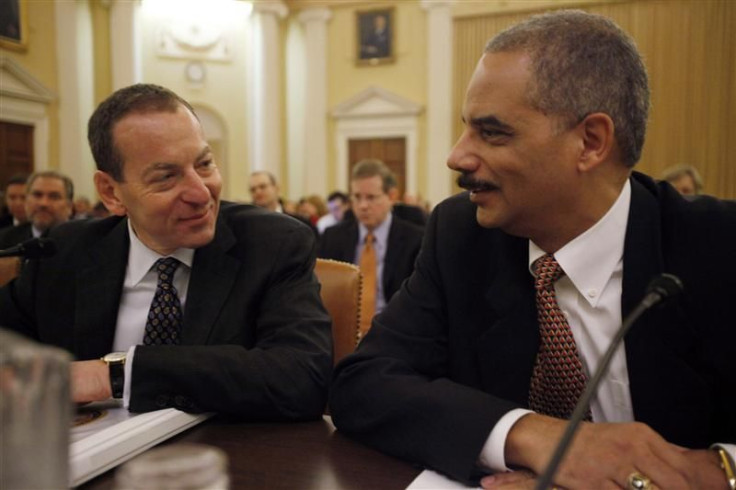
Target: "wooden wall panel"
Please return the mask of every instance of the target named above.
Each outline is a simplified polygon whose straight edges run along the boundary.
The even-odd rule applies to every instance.
[[[649,74],[652,93],[652,109],[642,158],[636,168],[655,177],[659,176],[664,168],[679,163],[694,164],[703,175],[706,193],[729,199],[736,199],[736,162],[730,155],[731,145],[736,144],[736,2],[729,0],[639,0],[630,2],[612,2],[583,8],[588,11],[610,17],[635,39],[644,58]],[[465,88],[487,40],[502,29],[527,17],[529,12],[491,15],[455,19],[454,108],[458,117],[455,124],[455,137],[459,136],[462,128],[459,118]]]

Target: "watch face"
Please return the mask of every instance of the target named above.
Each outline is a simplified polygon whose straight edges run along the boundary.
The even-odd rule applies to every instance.
[[[114,352],[106,355],[101,359],[108,363],[115,363],[124,362],[127,356],[127,352]]]

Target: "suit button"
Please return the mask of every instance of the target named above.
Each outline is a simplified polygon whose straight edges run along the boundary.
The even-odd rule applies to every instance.
[[[169,405],[170,397],[167,395],[158,395],[155,400],[156,406],[163,408],[168,406]]]
[[[185,408],[189,405],[188,400],[185,396],[179,395],[178,395],[174,397],[174,405],[178,408]]]

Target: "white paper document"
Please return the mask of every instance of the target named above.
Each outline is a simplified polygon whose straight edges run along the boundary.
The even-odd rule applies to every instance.
[[[69,451],[70,465],[70,486],[74,487],[124,462],[151,447],[209,418],[212,414],[189,414],[173,408],[138,414],[130,412],[121,406],[118,400],[90,404],[79,409],[70,433],[70,447]]]
[[[449,478],[431,470],[425,470],[418,475],[412,483],[408,486],[406,490],[444,490],[469,489],[480,488],[478,487],[470,487]]]

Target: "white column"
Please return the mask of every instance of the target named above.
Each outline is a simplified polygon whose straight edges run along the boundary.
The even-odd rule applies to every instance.
[[[450,1],[423,0],[422,5],[427,14],[427,103],[427,193],[426,197],[433,206],[450,195],[452,191],[450,171],[446,167],[446,158],[452,146],[452,69],[453,64],[452,47],[453,29]]]
[[[288,13],[288,8],[279,0],[254,4],[254,19],[253,94],[251,130],[251,142],[253,170],[269,170],[280,180],[282,157],[282,122],[281,91],[282,83],[281,70],[282,56],[281,45],[280,22]]]
[[[93,175],[95,168],[86,137],[87,122],[94,108],[92,23],[90,8],[87,0],[78,0],[73,2],[55,2],[56,24],[56,45],[58,65],[59,133],[59,162],[58,169],[72,179],[75,185],[75,195],[84,195],[94,200],[96,195],[94,190]],[[42,169],[49,162],[39,162]]]
[[[327,56],[327,23],[333,15],[328,8],[312,8],[302,11],[299,15],[299,21],[304,25],[306,53],[306,68],[304,110],[303,126],[305,153],[301,164],[306,170],[304,178],[304,193],[314,193],[325,196],[330,192],[327,186]]]
[[[109,11],[110,25],[110,40],[112,83],[112,89],[116,90],[142,81],[142,70],[140,40],[140,0],[113,0]]]

